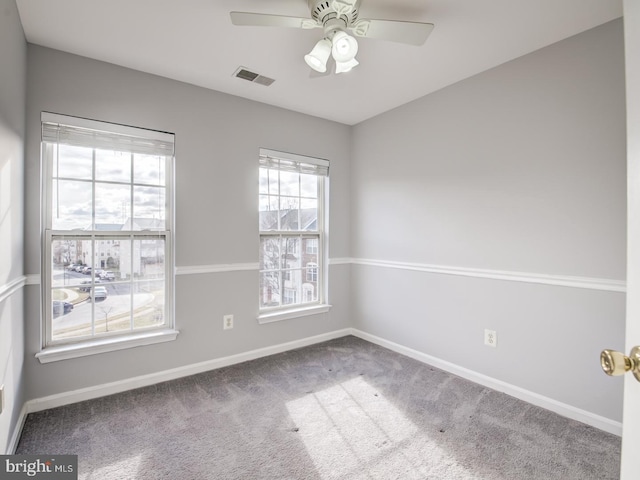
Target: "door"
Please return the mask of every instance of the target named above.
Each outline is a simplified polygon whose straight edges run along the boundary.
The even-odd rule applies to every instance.
[[[625,60],[626,64],[627,150],[628,165],[627,174],[628,178],[627,267],[626,354],[636,345],[640,345],[640,0],[624,0]],[[636,480],[640,478],[640,383],[628,373],[625,377],[624,390],[623,431],[621,467],[621,480]]]

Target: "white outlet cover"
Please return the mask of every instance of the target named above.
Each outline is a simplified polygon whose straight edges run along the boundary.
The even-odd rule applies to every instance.
[[[496,348],[497,346],[497,335],[496,331],[487,329],[485,329],[484,334],[484,344],[491,347]]]
[[[234,316],[232,315],[224,315],[223,318],[223,328],[224,330],[228,329],[232,329],[234,325]]]

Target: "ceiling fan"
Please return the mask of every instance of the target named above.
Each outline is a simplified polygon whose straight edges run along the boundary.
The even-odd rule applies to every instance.
[[[232,24],[239,26],[270,26],[309,29],[323,28],[324,36],[316,44],[310,53],[304,56],[306,63],[314,70],[321,73],[326,72],[329,55],[335,62],[335,73],[346,73],[359,64],[355,57],[358,50],[358,42],[349,32],[358,37],[373,38],[419,46],[423,45],[435,25],[428,23],[372,19],[362,19],[358,17],[361,0],[308,0],[311,17],[307,18],[244,12],[230,12]]]

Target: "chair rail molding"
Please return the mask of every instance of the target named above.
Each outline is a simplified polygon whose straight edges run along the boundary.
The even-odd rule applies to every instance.
[[[28,282],[28,278],[25,276],[20,276],[15,279],[4,285],[0,285],[0,303],[4,302],[4,301],[14,293],[25,286]]]
[[[360,265],[444,275],[452,275],[496,280],[539,284],[623,293],[626,293],[626,281],[612,279],[526,272],[473,268],[454,266],[360,258],[341,257],[329,259],[329,266],[348,265]],[[175,266],[175,276],[186,275],[196,275],[259,270],[259,262],[239,263],[181,266]],[[7,296],[6,290],[20,288],[25,285],[38,285],[42,282],[40,274],[29,274],[0,287],[0,302]],[[19,286],[15,287],[16,282]]]
[[[626,282],[620,280],[561,275],[542,274],[536,273],[483,269],[415,263],[370,259],[354,258],[352,264],[422,272],[436,274],[453,275],[489,279],[506,281],[530,283],[567,287],[626,293]]]

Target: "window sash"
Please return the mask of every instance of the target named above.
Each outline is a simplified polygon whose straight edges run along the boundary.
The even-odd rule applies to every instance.
[[[113,234],[82,232],[54,231],[48,230],[46,233],[45,256],[47,260],[44,270],[44,299],[45,331],[44,346],[48,347],[75,343],[102,338],[126,335],[139,332],[166,328],[171,326],[173,322],[172,316],[169,312],[173,312],[172,297],[172,278],[168,276],[172,262],[171,232],[152,232],[120,232]],[[132,294],[135,286],[146,283],[163,283],[163,321],[146,327],[135,326],[136,317],[133,306],[134,296],[130,297],[131,306],[129,311],[130,319],[129,328],[108,332],[95,332],[95,324],[100,321],[95,302],[90,302],[91,310],[89,321],[91,333],[54,339],[53,291],[64,289],[64,286],[54,285],[52,281],[53,269],[53,253],[51,249],[54,242],[62,239],[72,241],[90,241],[94,242],[112,240],[125,241],[164,240],[164,265],[163,274],[159,277],[136,277],[133,273],[135,269],[133,251],[131,255],[131,263],[128,267],[129,278],[110,281],[104,286],[119,285],[128,285]],[[94,282],[96,278],[95,271],[104,268],[95,264],[95,251],[92,247],[90,251],[90,261],[87,265],[92,267],[92,272],[85,280]],[[77,288],[77,285],[70,285],[66,288]],[[88,286],[97,284],[91,282]]]

